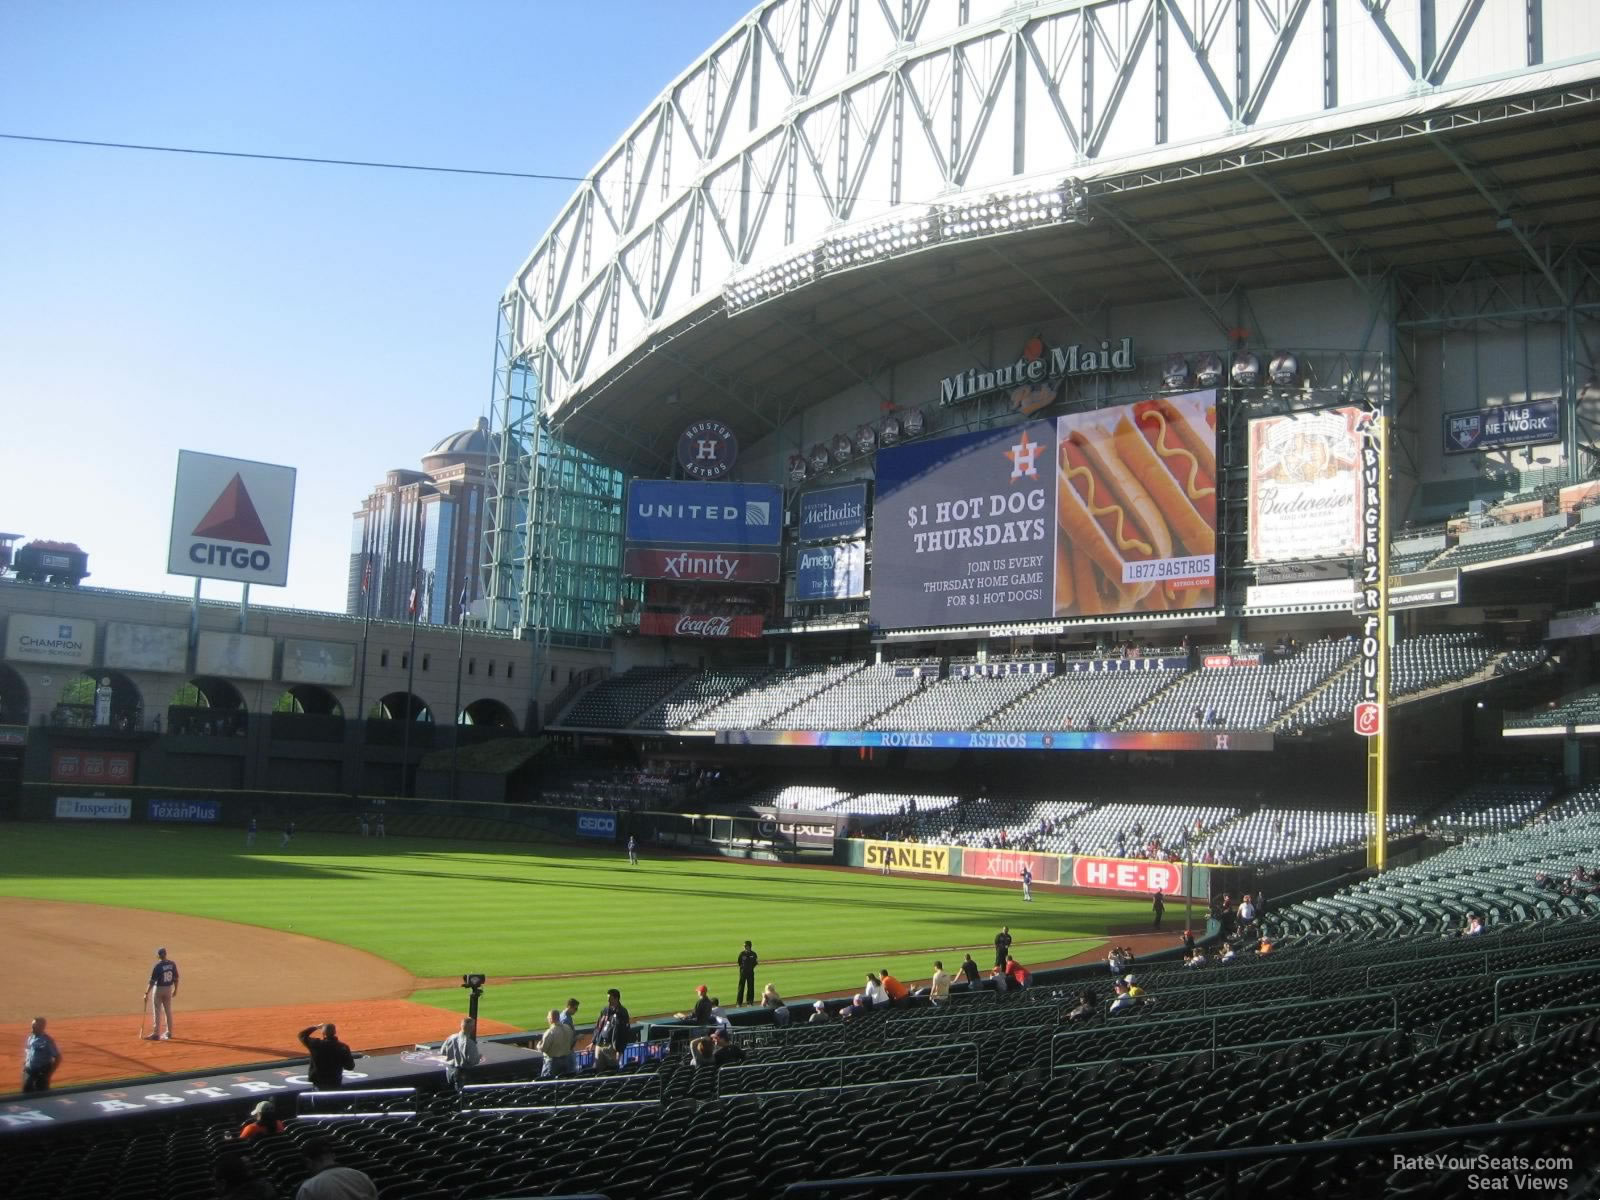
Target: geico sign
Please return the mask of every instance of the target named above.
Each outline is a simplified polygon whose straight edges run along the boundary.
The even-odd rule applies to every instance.
[[[200,565],[224,566],[236,569],[269,570],[271,566],[271,555],[264,549],[254,549],[222,543],[195,542],[190,545],[188,555],[191,562]]]
[[[578,827],[580,831],[610,834],[615,831],[615,818],[608,816],[578,816]]]
[[[1073,873],[1074,885],[1082,887],[1150,893],[1158,891],[1171,894],[1179,890],[1182,880],[1181,868],[1177,865],[1159,862],[1086,857],[1079,857],[1074,860]]]

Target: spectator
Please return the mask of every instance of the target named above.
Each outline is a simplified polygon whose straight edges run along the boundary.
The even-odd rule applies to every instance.
[[[780,1027],[789,1024],[791,1017],[790,1010],[782,999],[773,983],[769,982],[764,987],[761,1000],[762,1007],[770,1011],[773,1016],[774,1023]]]
[[[715,1043],[710,1035],[704,1035],[693,1039],[689,1042],[689,1053],[691,1065],[696,1068],[715,1066]]]
[[[335,1023],[328,1022],[309,1026],[298,1033],[298,1040],[307,1049],[310,1060],[309,1081],[317,1090],[336,1090],[341,1086],[343,1071],[354,1069],[354,1058],[348,1045],[338,1039]],[[319,1029],[322,1036],[317,1038],[310,1036]]]
[[[720,1005],[720,998],[713,998],[709,1021],[712,1032],[721,1030],[731,1035],[732,1027],[731,1022]]]
[[[1006,979],[1009,986],[1019,989],[1025,988],[1030,981],[1029,973],[1013,958],[1008,958],[1002,972]]]
[[[220,1155],[214,1164],[213,1175],[218,1197],[222,1200],[276,1200],[278,1192],[271,1182],[257,1176],[250,1160],[243,1154],[235,1150],[229,1150]]]
[[[712,1009],[714,1005],[713,1001],[709,998],[707,985],[698,985],[696,989],[696,1000],[689,1012],[680,1012],[674,1015],[679,1019],[689,1020],[696,1025],[707,1025],[711,1023]]]
[[[250,1118],[241,1128],[238,1134],[238,1140],[246,1142],[283,1133],[285,1128],[284,1123],[276,1118],[273,1102],[269,1099],[260,1101],[251,1111]]]
[[[1078,1004],[1067,1013],[1066,1020],[1073,1022],[1088,1020],[1094,1013],[1095,997],[1092,990],[1086,988],[1079,995]]]
[[[571,1074],[575,1066],[574,1057],[575,1033],[572,1025],[562,1018],[567,1015],[557,1010],[548,1010],[548,1026],[540,1040],[539,1047],[544,1060],[540,1078],[555,1078]]]
[[[965,955],[959,971],[969,987],[974,987],[979,983],[980,971],[970,952]]]
[[[863,990],[867,1009],[872,1010],[888,1004],[888,996],[878,976],[869,971],[866,976],[866,985]]]
[[[50,1079],[63,1059],[53,1038],[46,1033],[47,1018],[37,1017],[31,1021],[30,1034],[25,1038],[23,1056],[22,1089],[24,1093],[45,1091],[49,1089]]]
[[[1462,936],[1477,936],[1485,933],[1485,927],[1481,916],[1474,912],[1469,912],[1466,925],[1462,932]]]
[[[1245,894],[1241,899],[1237,912],[1238,925],[1241,930],[1248,929],[1254,922],[1256,913],[1255,906],[1250,894]]]
[[[824,1001],[819,999],[814,1002],[812,1015],[809,1019],[810,1024],[820,1024],[831,1023],[835,1018],[828,1010]]]
[[[1185,929],[1182,936],[1182,940],[1186,956],[1194,951],[1196,943],[1192,929]]]
[[[608,989],[608,1001],[596,1023],[592,1038],[592,1044],[595,1048],[597,1065],[615,1068],[620,1064],[620,1058],[630,1039],[630,1017],[628,1011],[621,1003],[620,989]]]
[[[910,993],[906,985],[893,976],[889,969],[885,968],[881,972],[880,986],[883,990],[887,1004],[897,1006],[902,1006],[908,998]]]
[[[948,1003],[952,981],[952,977],[946,972],[941,961],[934,961],[935,970],[930,980],[929,997],[930,1003],[935,1006],[942,1006]]]
[[[1114,990],[1115,994],[1108,1007],[1108,1013],[1113,1014],[1131,1009],[1134,1005],[1134,1001],[1130,994],[1127,985],[1120,981],[1115,984]]]
[[[377,1190],[372,1180],[361,1171],[336,1165],[336,1145],[327,1138],[318,1137],[308,1140],[302,1147],[302,1152],[310,1177],[302,1183],[296,1194],[296,1200],[377,1200]]]
[[[470,1018],[462,1018],[458,1032],[446,1039],[441,1046],[441,1055],[445,1061],[445,1073],[448,1086],[458,1090],[462,1086],[462,1070],[478,1065],[483,1056],[477,1042],[475,1021]]]
[[[719,1028],[712,1032],[710,1039],[713,1045],[713,1065],[720,1067],[742,1061],[746,1057],[743,1049],[734,1043],[726,1030]]]
[[[559,1014],[560,1021],[570,1029],[575,1029],[575,1017],[580,1006],[580,1001],[575,998],[569,998],[564,1008]]]

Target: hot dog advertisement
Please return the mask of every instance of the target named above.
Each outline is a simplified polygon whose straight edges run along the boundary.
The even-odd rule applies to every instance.
[[[1057,507],[1054,616],[1071,617],[1212,607],[1216,596],[1215,564],[1217,507],[1215,393],[1210,391],[1147,399],[1134,404],[1063,416],[1057,422]]]
[[[1215,391],[1152,398],[1067,416],[884,448],[878,452],[872,543],[874,571],[870,617],[880,628],[918,628],[1212,607],[1216,599],[1217,484]]]

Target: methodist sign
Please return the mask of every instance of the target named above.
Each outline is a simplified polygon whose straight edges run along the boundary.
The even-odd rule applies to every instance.
[[[800,497],[797,539],[802,542],[824,541],[840,538],[858,538],[865,535],[867,526],[867,484],[861,482],[809,492]]]
[[[286,585],[296,478],[295,468],[181,450],[179,456],[169,543],[168,573],[276,586]]]

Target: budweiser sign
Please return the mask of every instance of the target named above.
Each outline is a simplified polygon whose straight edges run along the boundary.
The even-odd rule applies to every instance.
[[[759,615],[739,615],[733,616],[684,613],[647,613],[641,615],[641,634],[657,636],[704,638],[753,638],[761,636],[764,619]]]

